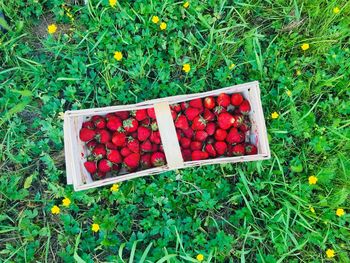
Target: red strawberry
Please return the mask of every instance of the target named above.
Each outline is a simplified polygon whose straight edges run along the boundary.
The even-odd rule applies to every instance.
[[[175,122],[175,127],[177,128],[181,128],[179,129],[185,130],[189,128],[188,120],[187,120],[186,116],[182,115],[179,115],[176,121]]]
[[[91,140],[95,137],[96,133],[96,132],[97,131],[86,128],[82,128],[79,133],[79,136],[80,140],[86,142]]]
[[[114,115],[113,115],[109,117],[107,121],[107,125],[106,123],[107,128],[111,130],[112,131],[116,131],[122,127],[123,126],[121,118],[118,117]]]
[[[227,112],[227,111],[224,107],[220,106],[216,106],[213,111],[215,112],[213,113],[217,116],[218,116],[222,113]]]
[[[207,144],[205,147],[206,153],[207,151],[210,157],[214,157],[214,159],[217,155],[217,154],[212,144]]]
[[[214,121],[215,119],[215,114],[210,111],[211,110],[205,109],[204,110],[203,116],[206,121]]]
[[[199,116],[198,116],[194,118],[192,124],[191,128],[194,130],[204,130],[206,127],[206,123],[207,123],[203,117]]]
[[[97,167],[95,162],[93,161],[86,161],[84,164],[85,167],[87,171],[91,174],[93,174],[97,171]]]
[[[170,112],[171,110],[172,119],[175,120],[176,120],[177,116],[177,113],[173,110],[171,108]]]
[[[202,99],[200,98],[196,98],[198,99],[194,99],[189,101],[189,105],[190,107],[199,108],[199,109],[203,108],[203,106]]]
[[[92,116],[91,119],[94,124],[96,128],[100,129],[104,129],[106,125],[106,121],[102,116],[96,115],[94,116]]]
[[[243,99],[243,96],[239,93],[235,93],[231,95],[231,104],[234,106],[238,106],[242,103]]]
[[[183,149],[182,151],[181,149],[183,160],[186,161],[190,161],[191,159],[191,151],[188,149]]]
[[[208,136],[207,143],[208,144],[212,144],[216,142],[214,141],[216,141],[214,137],[210,136],[209,138]]]
[[[230,104],[231,99],[230,96],[224,93],[222,93],[218,95],[217,100],[217,104],[221,106],[226,107]]]
[[[178,141],[180,141],[180,140],[183,136],[183,134],[181,130],[180,129],[176,129],[176,132]]]
[[[182,111],[185,111],[189,106],[190,105],[186,102],[181,102],[180,104]]]
[[[120,169],[119,165],[117,164],[113,164],[112,166],[112,170],[115,171],[119,171]]]
[[[112,142],[107,142],[105,145],[107,149],[115,150],[119,148]]]
[[[214,136],[217,141],[224,141],[226,139],[227,135],[227,134],[226,130],[221,129],[217,129],[215,132],[215,135]]]
[[[130,118],[123,121],[123,127],[126,132],[131,133],[137,130],[138,126],[138,124],[137,120],[133,118]]]
[[[206,97],[204,100],[204,107],[210,110],[214,108],[215,106],[215,100],[214,98],[210,96],[211,97]]]
[[[101,129],[96,131],[96,138],[98,142],[99,140],[99,142],[104,144],[110,141],[111,139],[111,135],[109,131],[105,129]]]
[[[123,147],[120,152],[123,157],[125,157],[131,154],[132,153],[130,149],[127,147]]]
[[[119,151],[117,150],[109,150],[108,154],[107,155],[107,159],[113,163],[121,163],[122,161],[122,157]]]
[[[148,117],[147,112],[147,110],[145,109],[139,109],[141,110],[136,110],[134,114],[135,114],[135,118],[137,121],[141,121],[147,118]]]
[[[241,113],[246,115],[249,114],[249,113],[251,109],[249,101],[245,100],[242,100],[244,101],[240,104],[239,109]]]
[[[136,153],[131,153],[131,154],[125,157],[123,161],[123,163],[126,168],[131,171],[136,169],[139,165],[140,159],[140,154]]]
[[[232,154],[235,156],[241,156],[245,154],[245,148],[244,144],[235,144],[237,145],[233,145],[232,150]]]
[[[152,154],[151,158],[151,162],[152,166],[156,167],[161,166],[163,166],[165,163],[165,157],[164,153],[160,152],[156,152]]]
[[[229,157],[232,157],[233,155],[232,151],[233,145],[232,144],[228,144],[227,147],[227,151],[226,155]]]
[[[151,119],[149,118],[147,118],[143,120],[139,123],[141,124],[139,125],[148,126],[151,124]]]
[[[135,139],[139,138],[138,137],[138,132],[136,131],[132,133],[131,132],[131,137]]]
[[[251,128],[251,124],[249,120],[245,119],[242,124],[239,128],[240,131],[245,132],[249,131]]]
[[[109,161],[107,159],[103,159],[99,161],[98,166],[99,171],[106,173],[110,171],[111,171],[111,169],[113,164]]]
[[[119,146],[124,146],[126,141],[126,137],[125,133],[119,132],[115,132],[112,137],[112,141],[116,146],[121,147]]]
[[[182,148],[186,149],[190,147],[191,141],[189,138],[183,137],[180,139],[180,144]]]
[[[131,151],[135,153],[139,153],[140,149],[140,145],[138,140],[131,137],[132,138],[129,138],[127,142],[127,146]]]
[[[224,112],[220,114],[219,113],[218,120],[218,124],[220,128],[226,130],[230,128],[233,125],[235,121],[234,117],[229,113],[228,112]]]
[[[190,128],[189,128],[185,130],[182,130],[183,134],[186,136],[184,137],[191,139],[193,137],[194,133],[194,131]]]
[[[181,111],[181,107],[180,104],[173,104],[169,107],[177,113],[179,113]]]
[[[210,136],[214,134],[215,133],[216,125],[214,122],[209,122],[209,124],[208,122],[205,130],[208,134]]]
[[[185,110],[185,114],[186,116],[189,121],[193,121],[193,119],[199,115],[200,111],[198,108],[189,107],[190,108],[188,108]]]
[[[101,144],[97,144],[99,145],[96,145],[94,149],[91,151],[94,156],[96,156],[97,159],[100,159],[106,156],[107,152],[106,151],[105,145]]]
[[[201,150],[202,148],[202,142],[194,141],[192,141],[190,145],[190,149],[193,151],[197,150]]]
[[[82,126],[83,128],[94,129],[95,127],[93,122],[91,121],[85,121],[87,122],[83,122]]]
[[[142,148],[140,149],[144,152],[151,152],[152,150],[152,145],[150,141],[151,140],[147,140],[143,142],[140,147]]]
[[[244,121],[244,116],[241,114],[236,114],[238,115],[234,115],[234,120],[233,127],[236,127],[237,128],[241,126]]]
[[[222,155],[226,152],[227,148],[227,144],[226,143],[222,141],[219,141],[214,143],[214,147],[218,155]]]
[[[251,144],[246,144],[245,147],[245,154],[249,155],[253,155],[257,154],[258,150],[257,152],[257,147],[255,145]]]
[[[95,146],[99,143],[95,140],[92,140],[90,141],[86,144],[89,149],[91,150],[95,147],[97,147]]]
[[[142,169],[147,169],[151,167],[152,166],[151,161],[151,154],[147,153],[149,154],[143,154],[141,157],[140,162]]]
[[[98,179],[101,179],[105,177],[106,176],[106,172],[98,171],[97,170],[97,175]]]
[[[208,136],[208,133],[204,131],[200,130],[195,133],[195,138],[193,138],[197,141],[198,141],[202,142],[206,140]]]
[[[144,141],[148,139],[151,134],[151,130],[148,128],[142,126],[138,128],[137,133],[137,137],[139,141]]]
[[[163,145],[161,143],[159,146],[159,151],[164,153]]]
[[[154,108],[148,108],[147,111],[148,116],[152,119],[156,119],[155,111]]]
[[[150,140],[152,143],[159,144],[161,143],[161,140],[159,131],[153,131],[150,136]]]
[[[208,158],[209,156],[209,154],[207,152],[203,151],[193,151],[191,156],[193,161],[199,160],[203,160]]]
[[[244,141],[244,134],[237,130],[237,128],[233,128],[235,127],[231,128],[226,138],[226,141],[231,144],[236,143],[240,143]]]
[[[129,112],[127,111],[118,111],[114,113],[114,114],[122,120],[126,120],[129,116]]]
[[[106,119],[108,120],[110,117],[115,116],[116,116],[115,113],[107,113],[105,116]]]
[[[150,152],[157,152],[159,149],[160,148],[159,145],[154,143],[153,145],[152,143],[152,151]]]

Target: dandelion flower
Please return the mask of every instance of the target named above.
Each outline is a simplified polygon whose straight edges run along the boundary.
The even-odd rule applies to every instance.
[[[99,224],[93,223],[91,228],[93,232],[97,232],[101,229],[100,228]]]
[[[318,179],[316,176],[313,175],[308,178],[310,186],[311,185],[315,185],[317,183]]]
[[[327,248],[326,253],[327,258],[333,258],[335,255],[335,251],[332,249],[328,249]]]
[[[60,212],[60,208],[56,205],[54,205],[51,209],[51,213],[54,214],[59,214]]]
[[[111,7],[115,7],[117,3],[117,0],[109,0],[109,4]]]
[[[202,260],[203,262],[204,258],[203,254],[198,254],[196,257],[197,260],[201,262]]]
[[[231,65],[230,63],[229,69],[232,70],[235,66],[236,65],[232,63]]]
[[[310,207],[310,211],[313,213],[315,213],[315,209],[311,206]]]
[[[344,214],[345,216],[345,212],[344,209],[340,208],[339,207],[336,211],[336,215],[339,217],[343,216]]]
[[[308,50],[310,46],[308,43],[305,43],[301,45],[301,49],[304,51]]]
[[[167,28],[167,24],[164,22],[163,21],[160,25],[160,29],[163,30],[165,30]]]
[[[289,96],[289,98],[292,94],[293,93],[289,90],[286,91],[287,96]]]
[[[57,26],[54,24],[48,25],[48,29],[47,27],[48,30],[49,35],[50,34],[54,34],[57,30]]]
[[[297,70],[296,73],[297,76],[301,75],[301,71],[299,70]]]
[[[272,120],[273,119],[277,119],[279,116],[280,115],[276,112],[273,112],[271,115]]]
[[[333,12],[334,14],[338,14],[340,12],[340,8],[339,7],[335,7],[334,9],[333,7]]]
[[[182,70],[187,73],[191,70],[191,68],[190,64],[186,63],[185,65],[184,63]]]
[[[183,5],[184,8],[188,8],[190,4],[189,3],[187,0]]]
[[[113,184],[111,188],[109,189],[113,192],[115,192],[119,191],[119,185],[117,184]]]
[[[152,18],[152,22],[155,24],[157,24],[159,21],[159,17],[157,16],[153,16]]]
[[[62,205],[66,207],[69,207],[70,203],[71,205],[71,200],[67,197],[65,197],[62,201]]]
[[[122,60],[123,57],[122,52],[118,51],[117,50],[114,54],[114,58],[118,61]]]

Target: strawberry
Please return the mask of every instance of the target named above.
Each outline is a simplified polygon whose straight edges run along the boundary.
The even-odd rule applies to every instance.
[[[121,155],[124,157],[125,157],[131,154],[132,153],[130,149],[127,147],[123,147],[120,151]]]
[[[244,116],[241,114],[238,114],[234,115],[234,120],[233,127],[236,127],[237,128],[241,126],[244,121]]]
[[[190,147],[191,141],[189,138],[183,137],[180,139],[180,144],[182,148],[186,149]]]
[[[245,154],[249,155],[253,155],[257,154],[258,150],[257,152],[257,147],[255,145],[251,144],[246,144],[245,147]]]
[[[206,97],[204,100],[204,106],[205,108],[210,110],[214,108],[215,106],[215,100],[211,95],[210,97]]]
[[[199,109],[203,108],[202,98],[201,100],[201,98],[197,98],[197,99],[190,100],[189,102],[189,106],[195,108],[199,108]]]
[[[159,147],[158,151],[159,149],[159,151],[164,153],[164,149],[162,144],[160,144]]]
[[[202,148],[202,143],[197,141],[192,141],[190,145],[190,149],[193,151],[197,150],[201,150]]]
[[[215,114],[210,111],[211,110],[205,109],[204,110],[203,116],[206,121],[214,121],[215,119]]]
[[[147,118],[148,117],[147,112],[147,110],[145,109],[139,109],[141,110],[136,110],[134,113],[135,118],[137,121],[141,121]]]
[[[226,139],[227,135],[227,134],[226,130],[221,129],[217,129],[215,132],[215,135],[214,136],[217,141],[224,141]]]
[[[153,131],[150,136],[150,140],[152,143],[159,144],[161,143],[161,140],[159,131]]]
[[[215,112],[213,113],[217,116],[218,116],[222,113],[227,112],[227,111],[224,107],[220,106],[216,106],[213,111]]]
[[[186,116],[189,121],[193,121],[193,119],[199,115],[200,111],[198,108],[189,107],[190,108],[188,108],[185,110],[185,114]]]
[[[183,149],[182,151],[181,149],[182,156],[184,161],[190,161],[191,159],[191,151],[188,149]]]
[[[130,134],[132,138],[137,139],[138,137],[138,132],[136,131]]]
[[[125,133],[119,132],[118,131],[114,133],[112,137],[112,141],[116,146],[121,147],[119,146],[124,146],[126,141],[126,137]]]
[[[181,107],[180,104],[173,104],[169,107],[177,113],[179,113],[181,111]]]
[[[155,111],[154,108],[148,108],[147,111],[148,116],[152,119],[156,119]]]
[[[106,121],[102,116],[96,115],[94,116],[93,117],[92,115],[91,120],[94,124],[96,128],[100,129],[104,129],[106,125]]]
[[[97,170],[97,175],[98,179],[101,179],[105,177],[106,176],[106,172],[98,171]]]
[[[117,164],[113,164],[112,166],[112,170],[115,171],[119,171],[120,170],[120,166]]]
[[[175,122],[175,127],[180,129],[185,130],[189,128],[188,120],[187,120],[186,116],[182,115],[179,115]]]
[[[240,104],[239,109],[241,113],[246,115],[249,114],[249,113],[251,109],[249,101],[245,100],[242,100],[244,101]]]
[[[207,143],[208,144],[212,144],[216,142],[214,141],[216,141],[214,137],[210,136],[209,138],[208,136]]]
[[[113,163],[121,163],[122,161],[122,157],[119,151],[117,150],[109,150],[107,155],[107,159]]]
[[[235,156],[241,156],[245,154],[245,148],[244,144],[235,144],[237,145],[233,145],[232,150],[232,154]]]
[[[208,122],[205,130],[208,134],[210,136],[214,134],[215,133],[216,125],[214,122],[209,122],[209,124]]]
[[[240,131],[245,132],[249,131],[251,128],[251,124],[249,120],[247,119],[245,119],[242,124],[239,128]]]
[[[194,118],[192,124],[191,128],[194,130],[204,130],[206,127],[206,123],[207,123],[203,117],[199,116],[198,116]]]
[[[130,118],[123,121],[123,126],[124,130],[128,133],[131,133],[137,130],[138,126],[138,124],[137,120],[133,118]]]
[[[239,93],[235,93],[231,95],[231,104],[234,106],[239,106],[243,101],[243,96]]]
[[[83,122],[82,126],[83,128],[94,129],[95,127],[93,122],[91,121],[85,121],[87,122]]]
[[[180,129],[176,129],[176,132],[178,141],[180,141],[180,140],[183,136],[183,134],[181,130]]]
[[[116,116],[120,118],[122,120],[127,120],[125,119],[129,118],[129,111],[118,111],[114,113],[115,115]]]
[[[224,113],[220,113],[218,117],[218,124],[220,128],[226,130],[230,128],[233,124],[235,121],[234,117],[229,113],[227,112],[222,112]]]
[[[151,123],[151,119],[149,118],[147,118],[143,120],[140,122],[140,125],[145,126],[149,126]]]
[[[189,128],[185,130],[182,130],[183,134],[186,136],[184,137],[191,139],[193,137],[194,133],[194,131],[190,128]]]
[[[208,133],[206,131],[200,130],[196,132],[195,135],[194,139],[197,141],[198,141],[202,142],[206,140],[208,136]]]
[[[185,111],[189,106],[188,102],[181,102],[180,104],[182,111]]]
[[[86,161],[84,164],[85,167],[87,171],[91,174],[93,174],[97,171],[97,167],[95,162],[93,161]]]
[[[216,151],[215,150],[215,149],[212,144],[207,144],[205,147],[205,151],[208,152],[209,156],[215,158],[217,155]]]
[[[112,165],[113,165],[110,161],[106,159],[103,159],[99,161],[98,166],[99,171],[106,173],[110,171],[111,171]]]
[[[217,103],[219,106],[226,107],[230,104],[231,99],[230,96],[224,93],[222,93],[218,95],[217,99]]]
[[[148,128],[141,126],[140,126],[137,131],[137,137],[139,141],[144,141],[148,139],[151,133],[151,130]]]
[[[228,157],[232,157],[233,155],[232,151],[233,145],[232,144],[228,144],[227,146],[227,150],[226,154]]]
[[[154,143],[153,145],[152,143],[152,151],[150,152],[157,152],[159,149],[160,148],[159,145]]]
[[[193,161],[199,160],[203,160],[208,158],[209,156],[209,154],[207,152],[203,151],[199,151],[195,150],[197,151],[193,151],[191,156]]]
[[[151,161],[151,154],[147,153],[149,154],[143,154],[141,157],[140,162],[142,169],[147,169],[151,167],[152,166]]]
[[[164,153],[160,152],[156,152],[151,155],[151,162],[152,166],[156,167],[161,166],[163,166],[165,163],[165,157]]]
[[[107,142],[105,145],[107,149],[114,150],[118,149],[118,147],[112,142]]]
[[[99,143],[95,140],[92,140],[90,141],[86,144],[88,148],[90,151],[95,147],[97,147],[95,146]]]
[[[219,141],[214,143],[214,147],[218,155],[224,155],[227,149],[227,145],[226,143],[222,141]]]
[[[130,139],[130,136],[127,142],[127,146],[131,151],[135,153],[139,153],[140,149],[140,145],[138,140],[131,137]]]
[[[94,130],[93,130],[86,128],[82,128],[79,133],[79,137],[81,141],[86,142],[91,140],[94,139],[95,135],[96,135],[96,131]]]
[[[175,120],[176,120],[177,116],[177,113],[173,110],[171,108],[170,112],[171,110],[172,119]]]
[[[240,143],[244,141],[244,134],[233,127],[234,128],[231,128],[226,138],[226,141],[231,144],[238,143]]]
[[[116,131],[122,127],[123,126],[121,118],[118,117],[114,115],[111,116],[107,118],[107,123],[106,125],[108,129],[112,131]]]
[[[106,143],[110,141],[111,139],[111,135],[109,131],[105,129],[100,129],[96,131],[96,136],[95,136],[98,142],[105,144]]]
[[[123,161],[123,163],[126,168],[131,171],[136,169],[139,165],[140,159],[140,154],[136,153],[131,153],[131,154],[125,157]]]
[[[141,151],[146,152],[151,152],[152,150],[152,142],[151,144],[150,140],[145,140],[147,141],[142,142],[141,146],[139,147],[141,147]]]
[[[101,144],[97,144],[99,145],[96,145],[94,149],[91,151],[94,156],[98,159],[100,159],[106,156],[107,152],[106,151],[105,145]]]

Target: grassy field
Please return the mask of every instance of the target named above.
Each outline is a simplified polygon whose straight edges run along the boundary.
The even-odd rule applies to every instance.
[[[350,262],[350,1],[299,1],[262,1],[258,0],[240,1],[190,1],[188,6],[182,1],[92,1],[86,6],[80,1],[38,1],[0,0],[0,7],[7,18],[8,31],[0,36],[0,262],[303,262]],[[114,188],[106,187],[76,193],[71,186],[66,186],[63,146],[62,113],[66,110],[134,103],[153,98],[211,90],[258,79],[262,90],[262,98],[272,156],[269,161],[211,166],[182,170],[125,182]],[[187,74],[181,69],[186,62],[192,69]],[[122,60],[113,58],[116,51],[122,52]]]

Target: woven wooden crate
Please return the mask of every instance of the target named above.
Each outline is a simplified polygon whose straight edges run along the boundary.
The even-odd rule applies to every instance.
[[[161,173],[165,171],[202,165],[254,161],[268,159],[270,158],[270,152],[260,95],[259,83],[255,81],[247,83],[201,93],[192,94],[168,97],[148,101],[136,104],[106,107],[72,111],[65,112],[64,121],[64,135],[66,166],[67,184],[73,184],[76,191],[94,188],[119,182],[139,177]],[[163,146],[167,161],[167,164],[164,166],[116,176],[116,177],[93,181],[90,175],[86,170],[83,164],[86,160],[87,150],[85,143],[81,142],[79,138],[79,132],[84,121],[94,115],[104,115],[111,112],[141,109],[150,107],[154,107]],[[209,96],[216,96],[223,92],[229,94],[239,92],[250,102],[251,106],[250,119],[252,123],[252,127],[249,136],[251,142],[257,146],[258,150],[258,154],[254,155],[234,157],[225,157],[196,161],[190,161],[184,162],[182,158],[174,124],[170,112],[169,105],[197,98],[201,98]]]

